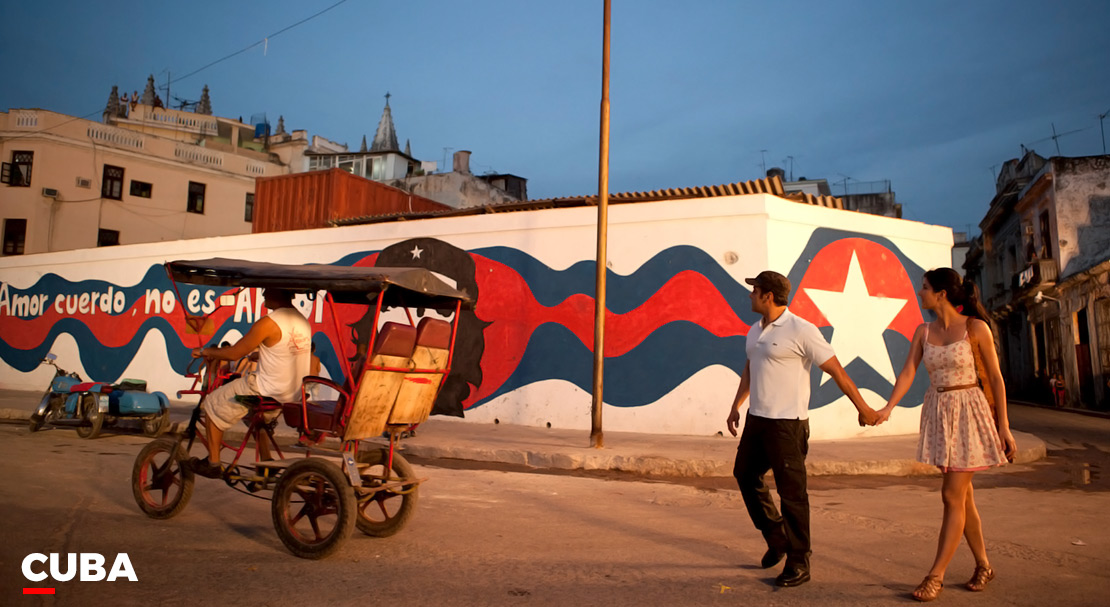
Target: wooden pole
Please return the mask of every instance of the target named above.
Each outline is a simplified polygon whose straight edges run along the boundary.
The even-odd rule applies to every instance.
[[[609,93],[609,65],[611,0],[604,0],[602,82],[602,95],[600,113],[599,192],[598,201],[595,313],[594,342],[593,391],[590,443],[593,448],[603,448],[604,444],[602,426],[605,316],[606,306],[607,238],[608,176],[609,162],[609,120],[610,116]]]

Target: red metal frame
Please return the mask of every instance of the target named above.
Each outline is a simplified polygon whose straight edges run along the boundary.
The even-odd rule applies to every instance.
[[[337,391],[344,403],[340,423],[344,427],[353,409],[353,396],[357,394],[362,381],[362,375],[368,370],[375,370],[404,373],[419,373],[449,375],[452,366],[462,302],[457,300],[451,323],[452,327],[446,368],[442,369],[415,369],[377,365],[372,364],[373,351],[376,341],[384,294],[389,285],[383,285],[374,305],[373,329],[367,347],[366,360],[356,378],[347,355],[340,356],[345,371],[352,387],[349,392],[334,382],[321,378],[308,382],[322,384]],[[258,443],[259,433],[263,431],[264,421],[263,412],[275,410],[274,406],[263,409],[256,409],[250,413],[250,423],[241,443],[236,447],[226,441],[221,441],[221,446],[235,452],[235,456],[228,467],[236,466],[252,437]],[[231,374],[219,374],[206,389],[202,382],[201,368],[194,374],[185,374],[194,380],[190,389],[177,392],[178,397],[189,394],[201,394],[201,400],[215,388],[224,384]],[[335,303],[330,292],[324,292],[337,340],[342,335],[335,309]],[[387,480],[391,474],[398,433],[391,431],[385,472]],[[302,421],[304,429],[308,427],[307,413],[308,401],[305,383],[302,381],[301,392]],[[359,440],[344,441],[341,449],[343,453],[357,453]],[[176,282],[167,268],[170,281],[179,302],[183,301]],[[197,437],[207,445],[207,440],[202,427],[197,427]],[[410,308],[405,309],[410,326],[416,327]],[[275,441],[271,441],[279,457],[284,459],[284,455]],[[183,303],[181,304],[182,313],[187,322],[189,316]],[[433,398],[437,398],[445,381],[441,381]],[[199,343],[203,346],[203,336],[197,332]],[[256,448],[255,461],[259,462],[259,455]],[[235,292],[241,292],[244,287],[238,287]],[[280,403],[275,409],[281,410]]]

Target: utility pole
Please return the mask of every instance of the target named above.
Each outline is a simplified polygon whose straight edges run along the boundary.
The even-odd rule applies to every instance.
[[[599,192],[598,201],[595,311],[593,355],[593,390],[590,443],[592,447],[599,449],[605,447],[602,427],[605,317],[606,307],[607,238],[607,224],[609,145],[609,122],[610,114],[609,95],[610,29],[611,0],[604,0],[602,79],[602,95],[600,113]]]

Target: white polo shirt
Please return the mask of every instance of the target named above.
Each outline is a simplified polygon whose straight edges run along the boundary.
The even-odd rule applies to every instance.
[[[810,392],[810,370],[813,365],[821,366],[836,354],[814,324],[795,315],[787,309],[779,318],[763,327],[761,320],[750,327],[746,340],[746,352],[750,368],[749,413],[756,416],[774,419],[808,419]]]

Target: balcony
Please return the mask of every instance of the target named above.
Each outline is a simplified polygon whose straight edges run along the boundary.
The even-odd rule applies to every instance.
[[[1034,287],[1054,285],[1058,277],[1058,270],[1056,260],[1052,259],[1038,259],[1033,261],[1020,272],[1013,275],[1012,282],[1012,287],[1016,294],[1023,292]]]

